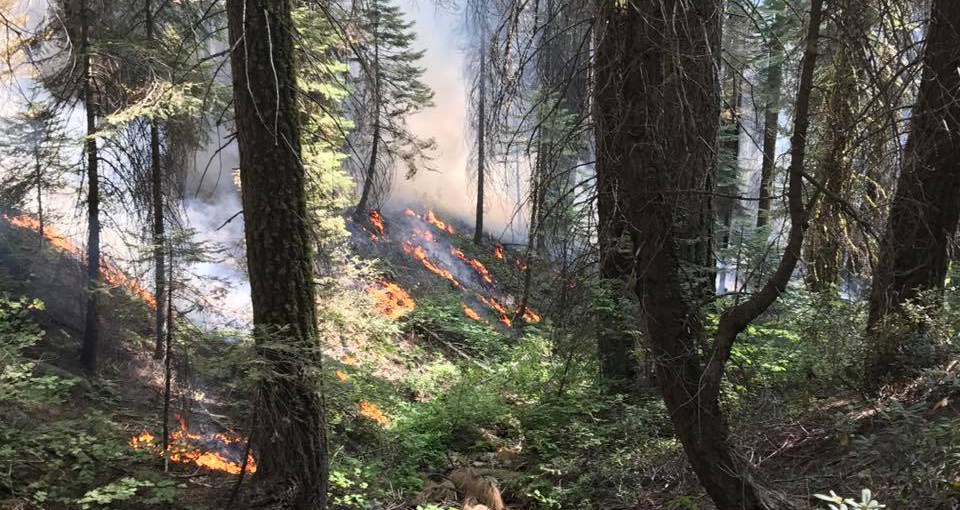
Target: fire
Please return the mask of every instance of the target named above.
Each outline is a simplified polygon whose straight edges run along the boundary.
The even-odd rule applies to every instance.
[[[498,244],[496,245],[495,246],[494,251],[495,255],[498,260],[503,260],[504,258],[504,249],[502,245]]]
[[[156,301],[153,294],[141,286],[115,264],[103,257],[101,261],[101,274],[104,281],[114,287],[123,289],[147,303],[152,308],[156,308]],[[58,233],[48,225],[44,225],[43,238],[53,246],[83,261],[84,252],[66,237]],[[24,215],[13,217],[2,215],[10,224],[18,228],[38,231],[40,227],[39,221],[29,216]]]
[[[457,288],[461,287],[460,282],[455,278],[451,272],[441,267],[429,259],[425,250],[420,246],[416,246],[404,240],[402,247],[404,251],[418,260],[430,271],[446,279]]]
[[[531,323],[539,323],[542,319],[540,315],[536,313],[528,307],[525,307],[522,317],[526,322]]]
[[[186,464],[192,464],[212,470],[233,474],[240,474],[242,462],[232,460],[224,453],[233,448],[244,448],[245,441],[240,437],[234,434],[224,434],[218,433],[201,435],[190,432],[182,416],[178,415],[179,428],[170,434],[168,454],[171,461]],[[128,443],[135,449],[156,451],[157,455],[162,457],[164,453],[157,437],[145,430],[141,435],[133,436]],[[257,468],[253,456],[248,454],[246,472],[255,473]],[[207,445],[212,444],[219,445],[221,451],[211,451]]]
[[[378,210],[371,210],[369,213],[369,218],[371,223],[375,229],[376,233],[371,235],[374,240],[379,236],[383,236],[385,232],[384,226],[381,214]]]
[[[335,375],[339,381],[344,382],[345,382],[350,379],[349,375],[344,372],[340,370],[335,370]]]
[[[352,356],[348,354],[346,354],[341,358],[341,362],[346,365],[355,365],[357,364],[357,360]]]
[[[451,248],[451,254],[455,256],[469,265],[476,271],[483,280],[485,282],[489,284],[494,284],[493,279],[485,265],[481,262],[479,260],[467,257],[463,252],[457,249]]]
[[[377,405],[364,400],[359,403],[359,414],[376,422],[383,426],[389,425],[391,421]]]
[[[464,314],[469,318],[475,321],[481,321],[480,315],[474,310],[470,307],[465,304],[462,305]]]
[[[447,224],[436,217],[436,216],[432,210],[428,210],[425,217],[426,221],[430,223],[439,229],[447,232],[451,234],[455,234],[455,231],[452,226]]]
[[[524,263],[520,258],[516,258],[515,260],[515,264],[517,268],[521,271],[526,271],[528,268],[527,264]]]
[[[414,310],[415,308],[415,302],[405,290],[395,283],[389,282],[380,282],[379,284],[368,289],[368,294],[375,300],[375,310],[382,315],[388,318],[396,320]]]

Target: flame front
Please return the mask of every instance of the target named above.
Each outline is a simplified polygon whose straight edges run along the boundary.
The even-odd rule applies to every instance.
[[[485,265],[480,261],[476,259],[468,257],[460,250],[451,247],[451,254],[455,256],[470,266],[476,271],[483,281],[489,284],[493,284],[494,281]]]
[[[101,258],[101,274],[104,281],[114,287],[123,289],[147,303],[152,308],[156,308],[157,304],[154,295],[131,278],[115,264],[109,261],[105,256]],[[85,253],[66,237],[58,233],[48,225],[44,225],[43,234],[44,239],[56,248],[82,261]],[[41,223],[36,219],[26,215],[14,217],[3,215],[4,219],[8,221],[13,227],[38,231]]]
[[[421,246],[412,244],[404,240],[402,246],[404,251],[420,261],[422,265],[430,271],[444,278],[456,287],[461,287],[460,283],[449,270],[443,268],[430,260],[426,252]]]
[[[475,321],[481,321],[481,317],[477,312],[467,305],[463,304],[462,306],[464,314],[469,318]]]
[[[374,228],[375,233],[370,235],[375,240],[379,237],[384,236],[385,230],[381,214],[378,210],[371,210],[369,213],[369,217],[370,221]]]
[[[379,284],[368,289],[368,294],[375,300],[375,311],[384,316],[391,319],[398,319],[403,316],[414,310],[416,305],[414,301],[404,289],[395,283],[389,282],[380,282]]]
[[[375,404],[364,400],[359,403],[359,414],[378,423],[383,426],[388,426],[391,422],[390,418]]]
[[[191,464],[212,470],[233,474],[240,474],[242,463],[231,460],[224,453],[213,451],[198,445],[221,444],[224,450],[233,447],[245,448],[245,441],[237,435],[218,433],[202,435],[191,433],[182,417],[178,415],[179,428],[170,434],[169,447],[166,453],[173,462],[185,464]],[[157,437],[149,432],[145,431],[139,435],[132,437],[128,443],[137,450],[155,451],[158,456],[163,457],[164,453]],[[255,473],[257,469],[256,463],[251,453],[247,455],[246,472]]]
[[[452,226],[447,224],[436,217],[436,216],[432,210],[428,210],[426,214],[425,220],[433,225],[439,229],[447,232],[451,234],[455,234],[455,231]]]

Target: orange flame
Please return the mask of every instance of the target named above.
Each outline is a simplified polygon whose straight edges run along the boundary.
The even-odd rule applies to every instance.
[[[377,286],[369,287],[368,294],[375,300],[375,311],[388,318],[396,320],[415,309],[415,302],[405,290],[395,283],[389,282],[380,282]]]
[[[340,370],[336,370],[335,372],[335,376],[337,377],[339,381],[344,382],[345,382],[349,379],[349,375],[344,372]]]
[[[154,295],[131,278],[115,264],[105,257],[101,258],[101,274],[104,281],[116,288],[121,288],[144,301],[152,308],[156,308],[156,301]],[[59,234],[48,225],[44,225],[43,237],[53,246],[79,259],[83,260],[84,252],[66,237]],[[8,222],[15,227],[23,229],[39,230],[41,224],[37,219],[24,215],[13,217],[2,215]]]
[[[197,444],[221,443],[225,447],[235,445],[244,445],[245,441],[240,437],[234,434],[221,434],[221,433],[202,435],[189,432],[186,424],[182,417],[178,414],[179,429],[172,432],[169,439],[169,447],[167,454],[171,461],[178,463],[192,464],[212,470],[233,474],[240,474],[242,463],[231,460],[219,452],[206,450]],[[132,447],[139,450],[155,451],[162,458],[164,454],[156,436],[146,431],[139,435],[131,437],[129,443]],[[248,455],[246,469],[247,473],[255,473],[257,468],[253,455]]]
[[[346,354],[341,358],[341,362],[346,365],[356,365],[357,361],[354,357],[348,354]]]
[[[469,265],[476,271],[483,280],[485,282],[489,284],[493,284],[493,279],[485,265],[481,262],[479,260],[467,257],[463,252],[455,248],[451,248],[451,254],[455,256]]]
[[[477,296],[480,301],[484,304],[498,313],[499,317],[499,322],[505,326],[510,327],[512,326],[512,321],[505,307],[504,307],[494,298],[488,298],[478,294]]]
[[[457,288],[461,287],[460,282],[455,278],[451,272],[437,265],[429,259],[425,250],[420,246],[415,246],[405,240],[402,246],[404,251],[418,260],[430,271],[446,279]]]
[[[371,223],[375,229],[376,233],[371,235],[374,240],[379,236],[383,236],[385,232],[384,226],[381,214],[378,210],[371,210],[369,213],[369,218]]]
[[[496,246],[495,244],[494,252],[497,259],[502,260],[504,259],[504,249],[502,245],[498,244]]]
[[[391,421],[377,405],[364,400],[359,403],[359,414],[376,422],[383,426],[389,425]]]
[[[536,313],[528,307],[525,307],[522,317],[526,322],[531,323],[539,323],[542,319],[540,315]]]
[[[475,321],[481,321],[480,315],[474,310],[470,307],[465,304],[462,305],[464,314],[469,318]]]
[[[455,234],[455,231],[452,226],[447,224],[436,217],[436,216],[432,210],[428,210],[426,214],[426,221],[432,224],[439,229],[447,232],[451,234]]]

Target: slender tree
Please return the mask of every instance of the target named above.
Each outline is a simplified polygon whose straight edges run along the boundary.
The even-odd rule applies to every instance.
[[[411,177],[428,158],[435,142],[417,137],[405,123],[409,116],[432,105],[433,92],[423,81],[424,69],[418,66],[425,52],[411,49],[415,38],[411,23],[404,20],[402,11],[388,0],[370,0],[360,11],[359,27],[369,40],[367,47],[359,52],[360,86],[357,96],[361,103],[355,107],[355,114],[363,118],[359,125],[370,126],[369,131],[358,129],[353,137],[359,144],[370,147],[363,174],[361,196],[354,214],[361,216],[366,212],[376,191],[378,179],[383,183],[389,182],[394,166],[399,163],[406,167],[406,177]],[[379,191],[384,192],[389,185],[383,184]]]
[[[254,442],[258,456],[258,476],[270,484],[280,485],[289,497],[279,504],[296,509],[325,509],[328,474],[324,411],[319,393],[318,373],[321,363],[317,341],[315,292],[313,281],[313,257],[307,222],[306,176],[301,157],[300,127],[297,101],[291,5],[289,1],[246,0],[227,3],[230,42],[236,46],[231,59],[246,245],[257,349],[267,368],[259,385]]]
[[[766,34],[766,63],[762,74],[763,84],[764,116],[762,146],[762,156],[757,221],[756,226],[761,227],[768,225],[771,206],[771,191],[775,177],[776,161],[776,144],[779,132],[779,121],[783,79],[784,43],[786,16],[782,0],[767,0],[764,6],[775,11],[773,20]]]
[[[868,322],[868,340],[872,346],[866,374],[866,388],[875,391],[886,382],[903,375],[907,364],[923,363],[909,340],[923,337],[923,327],[899,312],[901,306],[929,291],[939,294],[943,289],[948,263],[948,244],[956,232],[960,215],[960,146],[955,139],[955,133],[960,132],[960,26],[960,3],[949,0],[933,0],[931,8],[923,59],[924,67],[917,99],[911,113],[909,138],[904,149],[904,158],[877,266],[874,271]]]

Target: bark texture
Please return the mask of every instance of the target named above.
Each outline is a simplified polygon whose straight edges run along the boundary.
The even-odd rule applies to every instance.
[[[278,502],[286,508],[319,509],[325,508],[328,476],[324,413],[319,388],[320,357],[317,342],[315,298],[312,264],[313,255],[306,220],[305,172],[300,157],[300,132],[296,99],[291,1],[239,0],[227,3],[230,40],[236,47],[231,58],[248,265],[257,345],[266,373],[259,387],[254,444],[258,457],[258,477],[277,489]]]
[[[922,79],[916,103],[912,111],[911,126],[900,175],[872,284],[868,325],[868,338],[872,346],[865,382],[868,389],[873,390],[905,373],[906,365],[917,363],[908,345],[907,335],[918,333],[922,337],[922,325],[915,325],[913,333],[902,329],[896,335],[885,331],[891,322],[899,326],[910,320],[898,313],[902,305],[928,291],[938,294],[943,290],[948,262],[948,244],[957,229],[960,212],[960,144],[957,139],[960,128],[960,18],[960,3],[952,0],[933,0],[927,33]]]
[[[99,210],[100,201],[99,190],[99,162],[97,141],[95,137],[97,133],[97,106],[96,92],[91,73],[91,41],[90,12],[87,2],[80,0],[81,73],[83,101],[86,113],[86,134],[85,149],[87,161],[87,211],[88,227],[87,250],[87,292],[84,335],[80,355],[82,367],[89,372],[94,372],[98,369],[97,358],[99,346],[98,307],[98,292],[100,284],[100,233]]]
[[[642,329],[655,358],[657,380],[677,435],[698,478],[719,510],[765,510],[793,508],[789,502],[757,480],[750,467],[733,450],[718,398],[725,365],[737,335],[782,294],[798,261],[806,223],[802,192],[802,175],[809,104],[823,0],[814,0],[798,93],[789,182],[791,229],[783,259],[775,274],[754,296],[724,312],[712,343],[707,341],[700,309],[712,296],[712,212],[710,196],[713,191],[720,102],[716,60],[719,44],[720,2],[713,0],[633,0],[622,4],[600,1],[597,6],[601,40],[596,49],[600,57],[605,43],[619,48],[618,65],[597,65],[596,104],[608,104],[609,115],[598,134],[598,151],[612,152],[599,157],[620,163],[625,215],[635,246],[636,293],[642,305]]]

